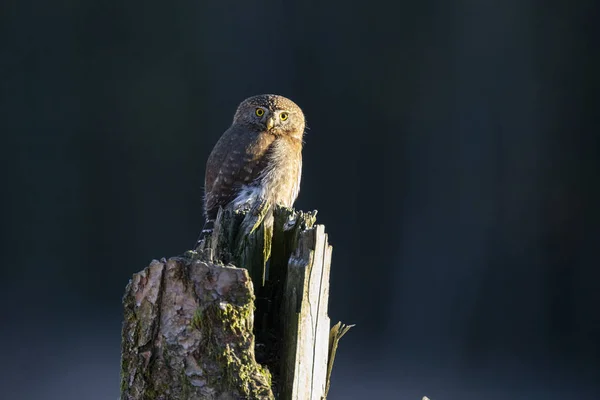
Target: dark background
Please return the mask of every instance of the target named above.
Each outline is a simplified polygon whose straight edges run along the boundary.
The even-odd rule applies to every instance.
[[[600,205],[599,58],[597,7],[593,1],[555,2],[525,0],[357,2],[214,1],[141,2],[5,0],[0,7],[1,254],[0,291],[0,397],[8,399],[114,399],[118,397],[121,315],[120,300],[129,277],[155,258],[180,254],[193,244],[202,225],[202,189],[205,161],[213,145],[230,123],[237,104],[250,95],[273,92],[292,98],[304,109],[310,129],[305,137],[303,182],[297,208],[317,209],[334,245],[330,306],[331,320],[358,324],[340,344],[330,399],[491,399],[593,399],[600,394],[600,285],[599,281]]]

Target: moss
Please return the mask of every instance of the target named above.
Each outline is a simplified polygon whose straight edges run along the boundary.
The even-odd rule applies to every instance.
[[[121,393],[125,393],[129,385],[128,384],[127,375],[129,368],[129,364],[127,360],[126,361],[124,356],[121,365],[121,378],[120,387]]]
[[[257,364],[259,372],[266,378],[268,386],[271,387],[272,387],[272,376],[267,366],[264,366],[260,364]]]
[[[196,329],[201,329],[202,325],[201,324],[202,316],[202,312],[201,308],[198,308],[195,312],[190,323],[191,323],[191,326]]]
[[[219,369],[212,374],[207,374],[210,383],[220,385],[224,389],[234,390],[246,397],[253,398],[272,397],[270,390],[271,377],[269,371],[256,362],[254,358],[254,337],[252,333],[252,326],[253,304],[251,301],[238,305],[223,302],[210,304],[201,313],[197,311],[192,322],[203,334],[203,339],[201,344],[204,354],[212,359]]]
[[[189,377],[186,375],[185,370],[182,369],[179,379],[181,388],[181,393],[184,399],[185,398],[189,398],[190,396],[194,391],[194,389],[191,382],[190,381]]]

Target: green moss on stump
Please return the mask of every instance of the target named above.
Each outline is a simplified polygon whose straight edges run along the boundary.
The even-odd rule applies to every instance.
[[[221,366],[223,370],[208,372],[206,377],[211,385],[219,385],[224,388],[236,388],[245,398],[263,398],[270,399],[274,396],[268,389],[271,385],[271,375],[268,369],[255,362],[254,353],[254,337],[252,333],[252,326],[254,307],[252,298],[242,304],[238,305],[226,302],[218,302],[210,304],[202,310],[197,310],[191,323],[194,327],[202,332],[203,336],[201,343],[202,354],[198,361],[201,362],[201,357],[210,357],[215,361],[215,365]]]

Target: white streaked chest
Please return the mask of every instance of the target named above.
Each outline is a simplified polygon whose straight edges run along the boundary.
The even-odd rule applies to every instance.
[[[302,163],[300,152],[301,148],[294,146],[285,140],[276,140],[273,144],[269,155],[269,159],[266,166],[255,181],[242,186],[233,202],[235,208],[245,208],[250,206],[260,199],[266,200],[272,203],[291,207],[299,194],[300,186]]]

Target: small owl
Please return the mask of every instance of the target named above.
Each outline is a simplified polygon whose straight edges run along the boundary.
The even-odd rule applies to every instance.
[[[212,230],[210,226],[216,217],[219,207],[225,207],[232,204],[235,209],[250,207],[257,201],[265,200],[270,203],[291,207],[298,196],[300,186],[302,162],[301,154],[305,127],[305,120],[302,110],[292,101],[280,95],[265,94],[251,97],[243,101],[236,110],[232,124],[223,134],[211,152],[206,165],[204,210],[207,223],[200,238]]]

